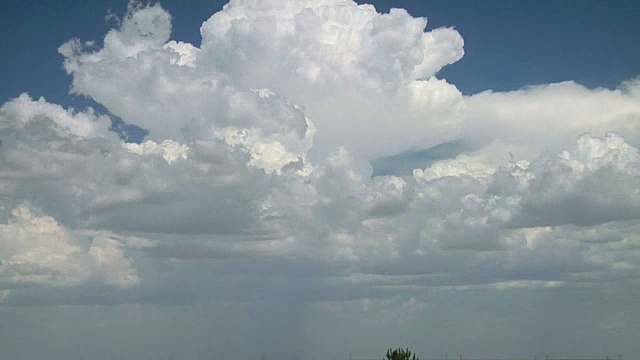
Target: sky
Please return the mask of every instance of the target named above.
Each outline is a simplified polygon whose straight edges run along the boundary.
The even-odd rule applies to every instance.
[[[640,359],[640,231],[640,47],[635,45],[640,28],[640,3],[632,1],[503,2],[419,1],[283,0],[169,1],[152,4],[111,0],[50,2],[29,0],[3,2],[0,14],[0,213],[0,351],[3,359],[348,359],[381,358],[389,347],[409,347],[422,358],[594,358]]]

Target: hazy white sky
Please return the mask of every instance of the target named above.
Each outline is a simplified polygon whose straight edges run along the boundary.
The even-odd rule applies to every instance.
[[[7,359],[158,359],[258,359],[262,357],[318,359],[381,357],[388,347],[410,347],[423,358],[540,355],[574,357],[639,356],[640,294],[640,80],[631,78],[612,88],[590,88],[572,81],[531,86],[511,91],[487,90],[466,95],[439,73],[465,56],[463,36],[453,27],[425,28],[427,19],[396,8],[387,13],[347,0],[235,0],[201,24],[201,44],[172,40],[172,16],[160,5],[129,4],[127,12],[108,17],[116,25],[97,42],[79,35],[59,46],[73,96],[87,97],[106,110],[74,109],[19,92],[0,107],[0,349]],[[424,148],[412,173],[372,175],[370,160]],[[110,128],[115,118],[149,131],[142,143],[127,143]],[[453,142],[465,145],[453,153],[428,148]]]

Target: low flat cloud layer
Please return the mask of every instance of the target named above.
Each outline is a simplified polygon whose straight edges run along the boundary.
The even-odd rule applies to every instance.
[[[463,57],[463,38],[453,27],[425,31],[426,21],[398,8],[381,15],[372,7],[347,0],[267,1],[233,0],[201,25],[202,44],[171,41],[171,15],[160,6],[131,3],[118,28],[110,30],[99,47],[74,38],[60,47],[73,93],[90,98],[124,121],[149,131],[143,143],[125,143],[111,128],[111,118],[88,109],[74,111],[24,93],[0,106],[0,316],[31,306],[82,305],[114,308],[106,329],[125,325],[133,306],[142,306],[139,315],[153,325],[179,320],[176,329],[186,329],[189,317],[172,306],[189,305],[207,314],[201,319],[245,319],[247,324],[223,331],[202,325],[219,346],[242,347],[229,338],[256,339],[245,353],[248,357],[292,341],[290,352],[334,356],[322,344],[374,356],[387,339],[431,351],[478,351],[487,355],[529,354],[542,346],[572,355],[639,351],[629,339],[640,336],[640,314],[632,299],[640,296],[640,80],[631,78],[615,89],[591,89],[573,82],[543,84],[509,92],[486,91],[466,96],[436,73]],[[372,174],[370,160],[456,141],[468,150],[402,176]],[[191,347],[182,351],[195,357],[208,350]],[[424,344],[417,333],[442,340]],[[335,331],[354,340],[346,343],[330,334]],[[559,320],[580,331],[572,333],[557,324]],[[211,341],[192,335],[190,342]]]

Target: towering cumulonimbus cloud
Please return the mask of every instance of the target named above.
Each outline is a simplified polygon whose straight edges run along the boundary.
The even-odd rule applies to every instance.
[[[387,14],[378,14],[372,5],[359,5],[351,1],[299,1],[263,2],[231,1],[223,10],[215,14],[203,24],[200,30],[203,39],[197,64],[210,66],[230,74],[245,86],[268,86],[281,93],[306,101],[313,101],[308,96],[321,96],[336,89],[394,91],[407,82],[430,78],[443,67],[459,60],[463,54],[463,40],[455,30],[443,28],[425,32],[426,18],[414,18],[402,9],[393,9]],[[296,89],[303,93],[295,94]]]
[[[296,302],[328,304],[327,311],[341,311],[357,303],[370,310],[399,306],[412,311],[424,311],[424,290],[585,288],[592,292],[611,286],[626,290],[640,272],[638,229],[640,225],[639,171],[640,123],[640,82],[631,79],[616,89],[590,89],[572,82],[539,85],[515,91],[465,95],[436,73],[463,56],[463,38],[452,27],[425,31],[427,20],[394,8],[387,15],[349,0],[267,1],[234,0],[201,25],[201,45],[171,41],[171,16],[159,5],[145,6],[132,2],[119,27],[109,31],[97,50],[74,38],[60,47],[73,94],[89,97],[115,115],[150,132],[142,143],[126,143],[109,129],[111,119],[92,110],[76,111],[22,94],[0,107],[0,301],[6,304],[29,300],[44,289],[51,292],[74,289],[51,302],[94,302],[94,287],[111,288],[111,301],[151,300],[156,293],[174,301],[274,299],[279,295],[262,288],[286,288]],[[468,145],[462,153],[442,156],[409,174],[372,175],[370,160],[415,148],[425,149],[455,140]]]

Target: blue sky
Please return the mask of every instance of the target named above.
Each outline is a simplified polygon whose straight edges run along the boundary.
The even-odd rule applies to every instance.
[[[375,1],[376,9],[347,0],[235,0],[223,10],[223,2],[187,0],[151,4],[120,1],[11,1],[0,7],[0,239],[0,353],[3,359],[190,359],[303,360],[380,358],[389,347],[410,347],[422,359],[463,358],[608,358],[640,359],[640,236],[640,87],[640,2],[564,1]],[[119,121],[146,130],[145,134],[130,130],[128,142],[112,130]]]

